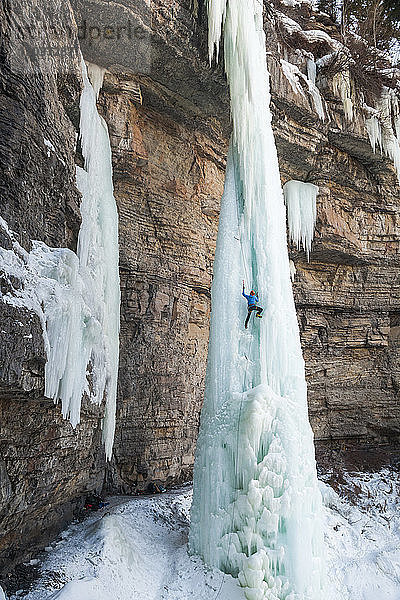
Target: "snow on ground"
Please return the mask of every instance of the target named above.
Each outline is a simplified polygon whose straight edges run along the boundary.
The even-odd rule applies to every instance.
[[[62,534],[62,538],[48,554],[42,565],[42,576],[36,588],[26,595],[12,596],[32,600],[205,600],[217,598],[218,592],[220,600],[244,600],[244,595],[234,579],[216,570],[207,570],[199,558],[188,558],[187,549],[189,514],[192,494],[189,486],[178,491],[152,497],[112,498],[109,506],[93,514],[82,522],[73,524]],[[65,582],[64,586],[60,589],[60,581]]]
[[[400,475],[385,469],[378,473],[370,474],[345,475],[341,489],[351,501],[342,500],[329,486],[321,484],[326,510],[326,526],[325,535],[328,552],[328,577],[337,591],[336,598],[348,600],[400,600]]]
[[[18,593],[10,600],[140,600],[244,600],[244,595],[235,580],[215,569],[207,569],[198,558],[188,557],[187,550],[191,488],[186,487],[159,496],[113,498],[105,509],[92,514],[82,522],[72,524],[47,551],[41,563],[41,576],[36,586],[28,594]],[[325,506],[325,538],[327,545],[328,579],[334,600],[400,600],[400,476],[387,470],[372,474],[344,475],[340,488],[341,497],[325,483],[320,483]]]

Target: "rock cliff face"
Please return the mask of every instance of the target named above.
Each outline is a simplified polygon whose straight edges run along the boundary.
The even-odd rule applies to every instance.
[[[105,10],[102,1],[74,3],[77,20],[87,32],[81,44],[86,59],[108,67],[98,106],[109,126],[113,154],[115,191],[120,220],[121,316],[121,347],[119,399],[113,461],[108,470],[108,482],[113,490],[129,492],[145,488],[154,478],[170,483],[188,479],[191,475],[203,392],[207,350],[212,266],[218,224],[219,204],[223,189],[225,163],[229,132],[229,102],[221,68],[210,70],[207,61],[205,14],[195,11],[191,2],[155,2],[149,15],[144,4],[126,1],[116,10]],[[100,35],[98,41],[91,39],[90,30],[95,24],[103,33],[108,27],[109,35],[117,36],[119,26],[130,27],[132,38],[121,45]],[[119,33],[129,37],[128,29]]]
[[[51,0],[44,5],[40,2],[23,2],[3,3],[0,12],[2,63],[0,74],[0,122],[1,214],[21,245],[29,252],[32,240],[41,240],[51,246],[76,248],[80,219],[79,207],[80,196],[75,186],[75,130],[71,121],[78,105],[81,84],[79,47],[74,32],[75,24],[70,7],[63,1]],[[81,505],[80,496],[88,489],[101,489],[104,477],[104,461],[101,446],[101,409],[85,402],[81,423],[74,431],[69,423],[61,418],[60,407],[43,397],[45,353],[41,325],[37,314],[0,301],[1,324],[0,343],[0,569],[55,535]],[[0,276],[2,294],[18,288],[22,283],[6,274],[1,263]],[[10,238],[0,226],[0,246],[10,250]],[[52,15],[57,16],[57,23],[52,23]]]
[[[41,541],[64,523],[85,491],[101,487],[106,472],[108,490],[131,493],[157,479],[173,483],[190,477],[203,390],[208,337],[212,267],[229,132],[229,103],[221,66],[208,67],[205,6],[188,1],[156,0],[151,3],[127,0],[115,6],[101,0],[72,1],[75,17],[67,3],[51,0],[45,12],[60,15],[55,35],[39,3],[15,2],[1,12],[2,42],[0,145],[2,170],[2,216],[27,250],[33,238],[54,246],[76,247],[80,199],[74,183],[75,137],[78,128],[80,82],[78,36],[85,59],[108,68],[98,105],[109,127],[113,156],[115,193],[120,217],[121,346],[116,438],[113,459],[105,470],[100,429],[102,410],[85,402],[81,423],[75,430],[61,419],[59,408],[43,397],[45,355],[38,317],[1,302],[2,319],[0,401],[0,524],[3,530],[0,552],[3,564],[22,552],[17,539]],[[275,132],[283,183],[293,178],[319,185],[316,235],[309,263],[303,252],[290,248],[297,271],[294,286],[309,387],[310,414],[318,451],[387,447],[393,449],[399,441],[400,410],[399,406],[400,280],[399,276],[400,204],[398,180],[391,161],[371,149],[364,123],[360,87],[353,83],[354,119],[349,121],[327,71],[316,74],[326,119],[320,119],[306,80],[308,58],[326,56],[341,44],[335,26],[304,3],[283,3],[265,13]],[[304,76],[289,77],[281,58],[300,69]],[[2,292],[19,284],[3,276]],[[19,35],[20,53],[15,61],[12,47]],[[53,52],[38,53],[38,47],[53,48]],[[4,234],[0,240],[6,249],[10,242]]]
[[[120,389],[114,457],[110,482],[119,490],[129,491],[154,479],[161,479],[170,483],[190,477],[201,404],[207,349],[210,306],[210,286],[220,198],[222,193],[225,149],[224,140],[204,133],[147,106],[132,102],[132,96],[121,91],[122,80],[108,76],[100,105],[109,123],[114,160],[114,181],[120,221],[120,263],[122,296]],[[148,88],[141,86],[142,95],[146,98]]]
[[[116,192],[121,222],[123,295],[122,348],[118,430],[111,480],[117,489],[130,490],[152,478],[175,480],[189,471],[193,461],[194,436],[203,390],[208,323],[211,257],[217,228],[218,201],[222,188],[228,124],[220,115],[227,110],[226,90],[221,87],[221,70],[213,66],[203,86],[208,99],[200,114],[189,102],[198,95],[198,82],[205,73],[204,15],[194,13],[191,6],[162,3],[154,12],[153,62],[146,63],[148,74],[137,74],[126,83],[127,70],[106,46],[82,45],[91,60],[100,60],[119,76],[109,73],[99,105],[110,127],[114,156]],[[352,122],[347,120],[341,98],[333,92],[332,75],[317,78],[325,119],[321,120],[306,85],[295,90],[282,65],[281,58],[307,75],[307,61],[312,54],[316,60],[341,45],[339,34],[331,22],[303,3],[299,10],[281,6],[266,19],[275,131],[283,183],[293,178],[319,185],[316,237],[309,263],[303,252],[290,249],[297,271],[294,286],[309,386],[310,416],[321,460],[327,452],[397,445],[399,432],[398,373],[396,314],[400,301],[397,275],[399,244],[399,186],[392,162],[371,150],[362,109],[363,89],[354,85],[352,93],[355,108]],[[293,17],[301,30],[322,32],[320,36],[293,32]],[[178,60],[183,68],[167,81],[172,65]],[[127,251],[129,234],[139,242]],[[162,45],[172,28],[174,43]],[[183,57],[179,50],[184,46],[192,50]],[[142,89],[143,105],[138,102],[138,89]],[[162,47],[164,62],[158,60]],[[187,417],[189,397],[191,418]]]

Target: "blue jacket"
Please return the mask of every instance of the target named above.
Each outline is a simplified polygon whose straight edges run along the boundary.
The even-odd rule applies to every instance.
[[[259,299],[257,295],[246,295],[243,289],[242,294],[245,298],[246,298],[248,303],[248,307],[255,306]]]

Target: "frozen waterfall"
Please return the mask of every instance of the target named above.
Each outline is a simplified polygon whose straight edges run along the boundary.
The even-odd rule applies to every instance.
[[[80,125],[82,150],[86,168],[77,168],[77,186],[82,194],[81,211],[82,221],[79,233],[77,254],[66,248],[51,248],[42,242],[33,241],[31,253],[27,253],[18,243],[4,220],[0,218],[0,228],[9,239],[12,249],[0,249],[0,265],[10,278],[10,288],[14,278],[22,283],[3,297],[4,301],[36,312],[41,320],[47,360],[45,367],[45,396],[61,402],[63,415],[75,427],[80,421],[81,400],[85,393],[97,405],[106,400],[103,434],[106,456],[110,459],[113,446],[119,352],[119,327],[120,293],[118,259],[118,217],[113,191],[111,153],[107,125],[97,112],[96,93],[88,79],[85,63],[81,61],[84,86],[80,102],[81,114]],[[101,79],[101,68],[90,65],[96,87]]]
[[[118,215],[113,190],[112,165],[111,149],[107,125],[97,111],[96,102],[104,77],[104,70],[91,63],[90,69],[93,85],[89,82],[84,62],[82,61],[84,88],[81,98],[81,112],[80,127],[82,152],[85,162],[85,169],[77,168],[77,185],[82,194],[81,212],[82,222],[78,240],[78,253],[81,273],[85,283],[85,301],[101,328],[101,337],[92,345],[91,352],[93,383],[92,397],[100,402],[105,393],[106,404],[103,428],[103,436],[107,458],[111,457],[114,438],[119,351],[120,309],[119,255],[118,232]]]
[[[67,282],[66,293],[59,298],[51,297],[45,303],[46,327],[50,345],[46,367],[46,380],[45,395],[62,402],[63,417],[69,417],[74,427],[79,422],[81,399],[85,391],[93,402],[100,404],[105,396],[106,404],[103,428],[103,436],[107,458],[111,457],[114,436],[119,348],[119,324],[120,294],[118,260],[118,216],[113,192],[111,151],[107,125],[97,112],[96,101],[104,73],[101,68],[91,64],[91,73],[94,85],[90,83],[85,64],[82,60],[82,70],[84,85],[80,103],[81,114],[80,127],[82,152],[85,162],[85,169],[77,167],[77,186],[82,195],[81,209],[82,221],[78,239],[77,257],[70,252],[71,274]],[[55,277],[61,282],[55,269]]]
[[[202,556],[205,562],[237,577],[249,600],[321,600],[324,596],[324,572],[321,499],[317,481],[312,433],[308,420],[307,393],[297,320],[291,285],[286,235],[286,218],[276,150],[271,124],[269,85],[261,4],[257,0],[241,1],[208,0],[210,58],[218,46],[223,26],[225,67],[230,88],[233,129],[221,209],[212,288],[212,311],[205,397],[195,462],[194,489],[189,545],[191,552]],[[249,329],[245,330],[246,303],[241,295],[242,278],[259,294],[264,319],[251,319]]]

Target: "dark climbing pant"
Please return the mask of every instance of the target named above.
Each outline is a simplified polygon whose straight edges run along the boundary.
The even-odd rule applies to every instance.
[[[245,328],[247,329],[248,324],[251,314],[253,311],[257,311],[257,315],[261,315],[263,308],[259,307],[254,305],[255,306],[251,306],[248,308],[248,312],[247,317],[245,321]]]

